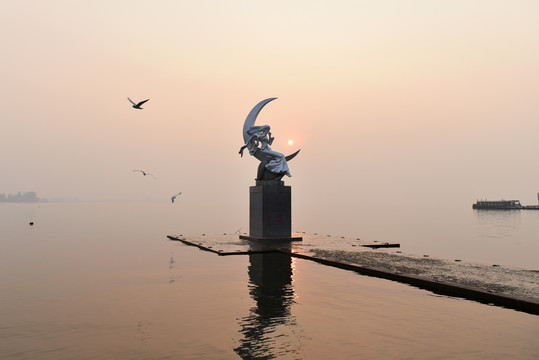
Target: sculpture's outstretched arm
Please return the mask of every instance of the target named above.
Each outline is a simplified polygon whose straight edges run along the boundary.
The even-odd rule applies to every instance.
[[[246,145],[244,145],[240,148],[239,153],[241,156],[242,157],[243,157],[243,153],[244,149],[248,146]]]

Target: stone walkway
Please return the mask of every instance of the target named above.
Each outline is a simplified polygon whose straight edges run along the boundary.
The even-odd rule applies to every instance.
[[[539,314],[539,272],[535,270],[528,270],[472,263],[455,260],[441,259],[404,254],[399,248],[390,248],[370,249],[364,245],[381,245],[379,243],[328,235],[294,233],[293,236],[301,236],[304,241],[290,242],[258,242],[239,239],[239,234],[203,234],[186,236],[182,235],[168,236],[172,240],[179,240],[189,245],[193,245],[205,250],[214,252],[219,255],[247,254],[257,252],[280,252],[334,266],[356,271],[363,274],[385,278],[407,283],[434,291],[516,308],[510,304],[515,303],[517,307],[522,305],[525,311]]]

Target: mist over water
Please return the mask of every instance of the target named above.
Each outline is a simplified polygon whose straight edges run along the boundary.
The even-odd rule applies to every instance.
[[[237,154],[243,143],[241,128],[250,109],[264,98],[279,97],[261,111],[256,125],[270,125],[275,140],[271,149],[286,154],[302,149],[290,164],[293,230],[400,244],[404,253],[539,270],[539,211],[493,212],[473,211],[470,206],[478,199],[518,199],[525,205],[537,204],[539,109],[536,86],[539,82],[539,2],[506,0],[441,2],[357,1],[344,0],[155,2],[150,6],[140,1],[88,2],[46,1],[0,2],[0,24],[4,53],[0,58],[2,115],[0,194],[30,193],[51,203],[0,204],[0,303],[0,357],[19,359],[126,358],[235,358],[242,354],[262,358],[261,353],[301,358],[360,357],[383,357],[436,358],[439,350],[446,358],[531,358],[539,352],[530,335],[538,334],[537,323],[527,315],[436,296],[302,262],[280,263],[285,268],[270,290],[255,279],[265,268],[253,258],[217,258],[168,242],[164,235],[248,232],[249,186],[254,185],[258,160]],[[147,100],[142,111],[133,109],[128,99]],[[260,353],[249,353],[249,345],[259,346]],[[142,169],[157,177],[144,176],[133,169]],[[169,199],[182,191],[173,205]]]
[[[286,154],[302,150],[289,166],[293,177],[287,180],[296,195],[299,213],[314,219],[317,213],[324,219],[353,224],[355,208],[400,207],[428,207],[459,203],[463,210],[478,198],[516,198],[527,204],[536,203],[538,171],[536,164],[539,105],[537,101],[539,26],[535,15],[539,10],[536,1],[447,2],[442,4],[420,1],[410,4],[392,1],[297,1],[292,4],[278,0],[272,7],[262,2],[213,3],[209,10],[205,3],[163,2],[149,9],[141,3],[119,0],[104,9],[97,4],[51,0],[47,5],[34,2],[28,6],[15,1],[2,4],[0,28],[5,37],[6,54],[0,61],[5,86],[0,90],[3,108],[1,153],[3,157],[0,193],[35,191],[40,198],[91,201],[165,201],[181,190],[191,209],[203,204],[206,209],[243,211],[258,163],[250,157],[239,157],[243,122],[254,105],[266,98],[279,97],[260,112],[257,125],[270,125],[275,139],[271,149]],[[150,99],[141,111],[133,109],[128,99]],[[139,168],[154,174],[159,181],[131,172]]]

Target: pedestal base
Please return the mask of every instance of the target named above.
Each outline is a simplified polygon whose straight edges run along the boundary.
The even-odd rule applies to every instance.
[[[258,180],[255,186],[250,186],[250,226],[249,237],[255,239],[260,239],[264,240],[291,239],[291,186],[284,186],[284,181],[268,180]]]

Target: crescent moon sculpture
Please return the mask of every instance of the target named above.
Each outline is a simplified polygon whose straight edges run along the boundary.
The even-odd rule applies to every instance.
[[[277,98],[270,98],[263,100],[253,107],[253,108],[249,113],[244,123],[243,129],[243,133],[244,143],[247,143],[250,137],[247,133],[250,127],[254,126],[255,123],[258,115],[264,106]]]
[[[244,144],[239,152],[243,157],[243,152],[246,147],[249,151],[249,153],[260,161],[256,180],[280,180],[284,175],[291,176],[288,167],[287,162],[291,160],[298,154],[300,150],[287,156],[272,150],[269,146],[273,141],[271,134],[269,125],[254,126],[258,115],[264,106],[277,98],[268,98],[258,103],[249,113],[244,123],[243,132]]]

